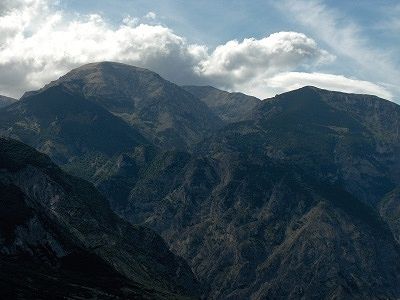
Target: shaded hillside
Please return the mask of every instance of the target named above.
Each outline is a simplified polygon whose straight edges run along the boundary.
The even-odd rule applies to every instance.
[[[190,269],[183,260],[173,255],[168,249],[162,239],[151,230],[138,226],[132,226],[115,215],[101,195],[89,183],[66,174],[53,164],[46,156],[23,144],[12,140],[0,139],[0,186],[1,190],[0,227],[0,285],[3,296],[13,300],[18,294],[18,299],[63,299],[67,297],[75,299],[98,297],[104,299],[148,298],[171,299],[195,296],[198,291],[198,285]]]
[[[119,206],[119,202],[126,196],[142,165],[154,155],[155,149],[138,131],[127,124],[122,120],[102,107],[77,95],[73,95],[62,86],[54,86],[36,94],[26,97],[14,104],[0,110],[0,134],[20,140],[46,154],[55,162],[72,174],[91,181],[96,184],[109,185],[109,182],[115,182],[115,177],[120,178],[121,172],[126,175],[123,184],[115,185],[109,195],[115,198],[112,202],[114,206]],[[130,166],[127,172],[125,161],[129,161]]]
[[[132,150],[135,146],[142,145],[147,143],[143,136],[124,122],[99,106],[78,96],[73,95],[60,86],[56,86],[48,89],[38,94],[23,99],[12,105],[7,107],[0,111],[1,119],[0,123],[2,135],[17,138],[43,152],[47,154],[56,162],[62,164],[69,162],[72,158],[81,156],[88,153],[99,152],[109,156],[125,151]]]

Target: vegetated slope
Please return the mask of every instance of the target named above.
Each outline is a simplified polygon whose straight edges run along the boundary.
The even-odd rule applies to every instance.
[[[113,299],[171,299],[196,297],[199,287],[190,269],[184,261],[170,252],[162,239],[151,230],[138,226],[132,226],[118,217],[112,212],[104,198],[87,182],[64,173],[50,161],[48,157],[19,142],[7,139],[0,139],[0,185],[1,189],[0,228],[0,284],[2,296],[8,299],[65,299],[65,297],[76,299],[88,298]]]
[[[209,86],[183,86],[184,89],[197,97],[202,101],[217,115],[223,120],[227,122],[235,122],[243,120],[250,117],[252,112],[257,105],[261,104],[260,99],[240,93],[231,93]]]
[[[146,137],[158,145],[169,148],[176,147],[185,149],[195,142],[199,141],[211,131],[222,124],[221,120],[201,101],[180,87],[164,79],[152,71],[120,63],[106,62],[85,65],[71,71],[57,80],[45,86],[42,90],[59,85],[67,88],[70,92],[100,105],[109,111],[125,120],[129,124],[140,130]]]

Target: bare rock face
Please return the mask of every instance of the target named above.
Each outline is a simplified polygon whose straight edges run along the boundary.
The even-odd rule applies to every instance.
[[[1,287],[11,295],[24,295],[28,299],[34,296],[39,287],[43,298],[56,296],[63,297],[77,297],[83,293],[94,296],[109,295],[103,299],[133,298],[138,295],[163,299],[182,297],[196,297],[199,287],[190,269],[184,261],[170,252],[161,238],[151,230],[137,226],[132,226],[115,215],[101,195],[87,182],[70,176],[58,169],[47,157],[16,141],[0,139],[0,184],[2,192],[2,199],[0,230],[0,277]],[[12,269],[19,271],[9,274],[5,271]]]

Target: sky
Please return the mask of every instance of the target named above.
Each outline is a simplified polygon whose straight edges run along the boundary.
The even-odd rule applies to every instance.
[[[116,61],[150,69],[171,81],[181,85],[211,85],[225,90],[243,92],[263,99],[306,85],[340,91],[371,94],[400,103],[400,2],[393,0],[334,1],[322,0],[212,0],[84,0],[0,0],[0,94],[19,98],[25,91],[37,89],[49,82],[58,78],[70,70],[86,63],[101,61]]]

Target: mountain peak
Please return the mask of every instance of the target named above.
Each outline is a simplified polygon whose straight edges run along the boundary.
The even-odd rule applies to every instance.
[[[150,73],[160,78],[162,78],[158,74],[154,72],[147,69],[127,64],[117,62],[107,61],[102,61],[100,62],[96,62],[83,65],[72,70],[65,75],[60,78],[67,78],[73,74],[82,73],[89,73],[98,72],[109,73],[113,73],[120,76],[124,74],[124,72],[128,72],[133,73],[133,72],[144,73]]]
[[[221,124],[221,120],[203,103],[190,93],[173,83],[166,80],[156,73],[149,70],[121,63],[105,61],[87,64],[72,70],[57,80],[48,84],[39,91],[27,94],[25,96],[40,93],[54,86],[61,86],[71,93],[99,105],[137,129],[150,140],[158,145],[175,147],[177,145],[184,148],[200,139],[213,128]]]

